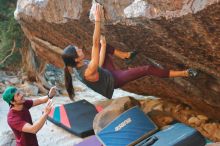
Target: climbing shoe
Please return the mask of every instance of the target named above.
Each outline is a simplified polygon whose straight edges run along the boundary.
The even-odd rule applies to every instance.
[[[136,50],[132,52],[131,51],[130,57],[125,59],[126,64],[131,64],[134,59],[138,53]]]
[[[196,69],[190,68],[187,70],[189,77],[196,77],[198,75],[198,71]]]

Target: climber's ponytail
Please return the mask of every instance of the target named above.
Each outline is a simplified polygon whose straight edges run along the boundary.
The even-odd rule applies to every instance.
[[[65,66],[64,71],[65,85],[66,89],[70,99],[73,100],[73,99],[75,95],[73,86],[72,81],[72,77],[70,71],[69,71],[67,66]]]
[[[64,50],[62,54],[62,58],[64,62],[65,66],[64,70],[65,86],[68,93],[70,99],[73,100],[74,96],[75,95],[73,86],[72,81],[72,77],[70,72],[68,68],[69,67],[75,67],[77,63],[76,64],[75,60],[78,56],[76,51],[76,47],[71,45],[67,46]]]

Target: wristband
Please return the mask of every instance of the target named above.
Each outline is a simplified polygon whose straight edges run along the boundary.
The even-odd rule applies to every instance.
[[[52,99],[54,97],[50,97],[49,94],[49,92],[47,95],[49,99]]]

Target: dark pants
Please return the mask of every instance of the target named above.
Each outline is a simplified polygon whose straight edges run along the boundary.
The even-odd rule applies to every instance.
[[[114,53],[115,48],[114,48],[108,44],[107,43],[106,50],[105,59],[104,63],[102,67],[106,69],[111,72],[115,80],[115,84],[114,87],[117,88],[121,87],[125,84],[129,82],[145,76],[150,75],[151,75],[163,78],[169,77],[169,70],[164,69],[160,69],[160,68],[149,65],[146,65],[138,67],[132,68],[125,70],[116,70],[116,69],[113,62],[112,56]]]

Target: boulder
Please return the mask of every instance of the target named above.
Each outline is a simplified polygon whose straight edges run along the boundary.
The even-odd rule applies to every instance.
[[[104,6],[105,12],[105,16],[102,20],[102,31],[106,36],[107,42],[115,47],[125,51],[131,51],[136,50],[140,52],[135,61],[129,66],[125,64],[122,60],[115,58],[115,62],[118,67],[123,69],[141,65],[149,64],[175,70],[180,70],[192,67],[200,70],[199,75],[196,79],[188,78],[164,79],[150,76],[141,78],[126,85],[123,89],[132,92],[147,95],[152,95],[171,100],[181,102],[187,105],[213,119],[220,120],[220,86],[220,54],[219,50],[220,42],[220,4],[218,0],[136,0],[96,0],[98,2]],[[94,26],[94,18],[93,13],[95,4],[95,0],[75,0],[72,1],[66,0],[61,1],[57,0],[44,0],[38,1],[22,0],[18,0],[15,15],[16,20],[19,22],[26,36],[30,41],[33,49],[38,57],[58,67],[63,68],[63,63],[61,56],[64,47],[71,44],[83,49],[87,58],[89,60],[92,43],[92,37]]]

